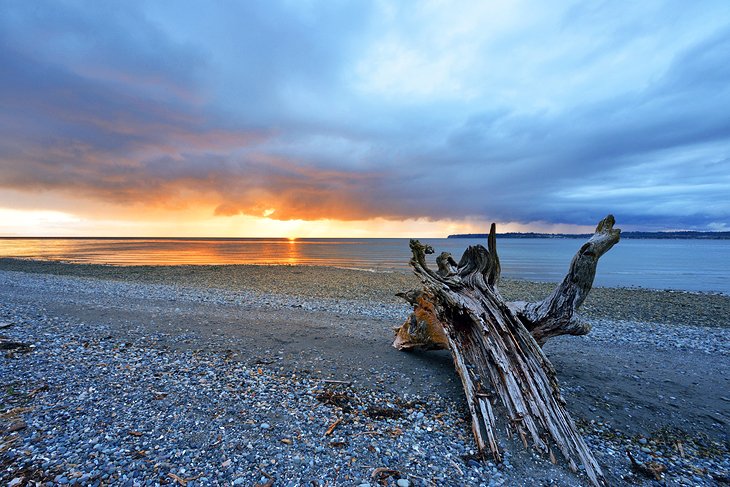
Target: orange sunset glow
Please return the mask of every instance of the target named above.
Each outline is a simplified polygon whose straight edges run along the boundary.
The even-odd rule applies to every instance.
[[[282,237],[288,238],[339,237],[365,238],[379,236],[410,238],[415,236],[437,238],[454,233],[483,233],[488,226],[488,222],[473,220],[459,221],[415,219],[399,220],[375,219],[342,221],[333,219],[303,220],[282,220],[244,215],[236,215],[225,219],[213,216],[203,207],[188,211],[156,209],[140,212],[134,209],[126,213],[119,210],[110,212],[113,217],[108,219],[80,215],[76,213],[46,210],[18,210],[0,207],[0,230],[4,236],[46,236],[79,237],[88,236],[111,237]],[[529,231],[537,227],[554,233],[586,232],[591,230],[590,226],[552,225],[542,222],[531,225],[508,222],[500,225],[500,231],[507,232]]]

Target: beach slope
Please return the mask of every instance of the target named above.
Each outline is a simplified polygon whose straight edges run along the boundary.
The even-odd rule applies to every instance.
[[[402,353],[391,349],[392,327],[400,324],[410,312],[393,294],[417,285],[413,276],[318,267],[250,266],[119,267],[32,262],[0,258],[0,323],[9,325],[0,334],[34,347],[23,351],[6,351],[0,362],[1,403],[0,480],[23,482],[33,479],[89,485],[153,485],[187,480],[189,485],[249,485],[275,480],[274,485],[354,485],[401,480],[416,485],[583,485],[586,479],[534,455],[505,434],[506,463],[498,465],[472,458],[473,444],[461,388],[447,353]],[[672,484],[713,485],[727,479],[730,463],[727,432],[730,419],[730,296],[629,289],[593,289],[583,309],[594,330],[586,337],[561,337],[546,344],[546,353],[555,366],[569,409],[579,423],[613,485],[651,484],[650,470],[632,468],[626,450],[643,465],[656,466],[657,474]],[[507,298],[536,299],[548,293],[550,285],[511,280],[501,287]]]

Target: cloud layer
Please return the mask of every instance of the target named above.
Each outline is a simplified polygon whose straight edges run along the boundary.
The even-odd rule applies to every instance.
[[[524,2],[412,2],[397,7],[376,2],[220,2],[213,4],[173,2],[6,2],[0,11],[0,190],[48,193],[121,205],[184,207],[206,205],[221,218],[241,214],[280,219],[440,219],[481,218],[500,221],[591,224],[610,211],[629,227],[722,229],[730,223],[730,3],[643,2],[639,5]]]

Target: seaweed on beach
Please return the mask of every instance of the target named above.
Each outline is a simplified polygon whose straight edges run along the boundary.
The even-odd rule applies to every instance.
[[[656,444],[656,447],[665,451],[676,451],[683,456],[691,455],[703,458],[712,458],[726,456],[730,450],[730,445],[726,442],[724,445],[718,441],[714,441],[705,432],[698,432],[694,434],[690,434],[679,428],[675,427],[664,427],[654,432],[651,436],[651,442]]]
[[[318,401],[324,404],[332,406],[340,409],[346,413],[350,412],[354,409],[350,404],[357,399],[346,392],[338,392],[328,389],[319,393],[315,396]]]
[[[398,409],[386,407],[372,406],[365,410],[365,414],[370,418],[375,419],[395,419],[403,417],[404,413]]]

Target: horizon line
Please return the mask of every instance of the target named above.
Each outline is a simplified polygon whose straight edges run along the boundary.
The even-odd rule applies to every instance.
[[[434,237],[425,236],[419,237],[389,237],[385,236],[375,237],[284,237],[263,236],[255,237],[242,236],[238,237],[206,236],[46,236],[0,235],[0,239],[52,240],[57,239],[80,240],[141,240],[145,239],[166,240],[261,240],[265,239],[289,241],[294,240],[321,240],[344,239],[406,239],[411,238],[434,239],[446,239],[452,237],[470,237],[479,238],[488,236],[488,232],[460,233]],[[653,231],[631,230],[622,232],[622,236],[628,236],[632,234],[680,234],[684,233],[701,234],[729,234],[730,231],[680,230],[665,230]],[[495,236],[526,235],[553,236],[568,236],[583,237],[593,235],[593,233],[536,232],[530,231],[526,232],[497,232]]]

